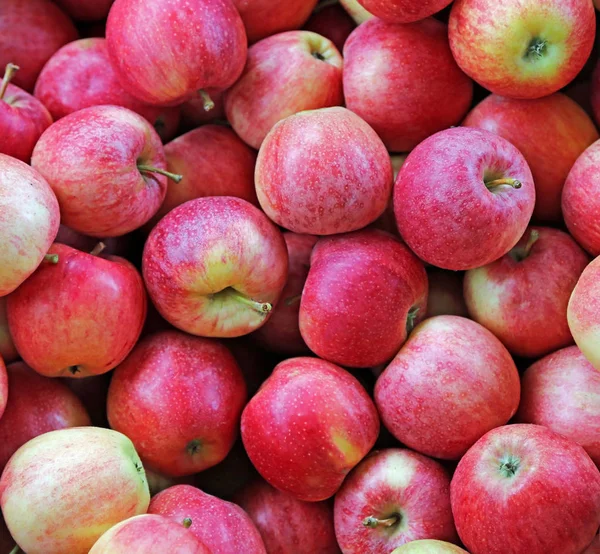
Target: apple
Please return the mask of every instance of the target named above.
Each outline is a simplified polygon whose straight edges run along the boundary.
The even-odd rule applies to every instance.
[[[403,444],[421,453],[440,459],[457,460],[482,436],[491,429],[505,424],[517,411],[520,393],[519,375],[509,352],[491,332],[471,320],[456,316],[437,316],[426,320],[416,327],[405,344],[377,380],[374,392],[375,401],[384,425]]]
[[[114,0],[54,0],[67,14],[69,14],[73,19],[87,21],[99,21],[106,18],[109,12],[111,6]]]
[[[8,320],[6,310],[6,297],[0,297],[0,358],[6,363],[10,363],[18,359],[19,355],[14,345],[14,343],[9,331]]]
[[[5,296],[13,291],[27,279],[43,261],[58,231],[60,215],[58,202],[52,190],[44,178],[27,164],[12,157],[0,153],[0,211],[3,215],[0,219],[0,234],[2,238],[0,245],[0,297]]]
[[[65,376],[78,378],[105,373],[118,365],[129,353],[137,341],[142,329],[146,313],[146,296],[142,278],[131,263],[122,258],[112,256],[104,257],[79,251],[65,245],[55,244],[50,249],[50,255],[58,258],[55,263],[44,263],[20,288],[8,297],[7,310],[10,331],[17,349],[26,363],[40,374],[49,377]]]
[[[104,532],[121,521],[146,512],[150,498],[143,467],[131,441],[125,436],[113,430],[90,427],[76,427],[48,432],[29,441],[12,456],[0,478],[0,504],[8,529],[21,549],[29,554],[87,554],[91,547]]]
[[[538,98],[552,94],[571,82],[583,67],[590,55],[594,41],[596,28],[594,7],[591,0],[548,0],[542,3],[537,0],[455,0],[449,19],[449,40],[453,55],[463,71],[485,88],[498,95],[516,98]]]
[[[358,0],[340,0],[341,5],[354,20],[357,25],[359,25],[370,19],[375,16],[369,12],[360,4]]]
[[[249,516],[238,506],[205,493],[197,488],[187,485],[176,485],[165,490],[153,497],[148,510],[149,514],[158,514],[181,524],[186,520],[191,520],[190,531],[209,548],[210,554],[267,554],[264,544],[260,535]]]
[[[310,349],[320,357],[345,367],[370,367],[387,362],[396,354],[415,324],[425,317],[427,301],[427,275],[422,262],[401,242],[385,232],[377,230],[364,230],[320,239],[313,250],[310,269],[302,294],[299,316],[300,332]]]
[[[391,448],[373,452],[352,471],[335,497],[334,512],[335,531],[338,542],[344,554],[362,554],[368,552],[390,552],[395,548],[412,540],[429,538],[454,541],[458,539],[454,525],[450,503],[450,476],[441,464],[422,455],[403,448]]]
[[[57,196],[60,206],[62,223],[83,234],[103,238],[123,235],[138,228],[149,220],[158,210],[165,196],[167,177],[179,182],[181,176],[167,173],[164,150],[159,137],[149,123],[141,116],[128,109],[115,106],[93,106],[68,115],[51,125],[42,135],[33,152],[31,164],[48,182]]]
[[[106,36],[109,55],[123,87],[132,95],[149,104],[166,105],[176,105],[197,95],[200,91],[205,100],[205,109],[210,110],[213,105],[205,88],[228,88],[237,80],[243,69],[247,52],[247,42],[242,20],[231,0],[116,0],[111,8],[106,25]]]
[[[319,501],[332,497],[341,486],[346,475],[373,448],[379,432],[379,420],[375,406],[365,390],[356,378],[338,366],[317,358],[300,357],[288,359],[278,364],[260,390],[248,403],[242,414],[241,427],[242,439],[250,460],[265,480],[274,487],[305,501]]]
[[[391,152],[403,152],[411,150],[419,143],[436,132],[459,123],[470,107],[473,93],[473,82],[460,70],[453,58],[448,44],[447,29],[445,23],[429,18],[418,22],[402,25],[388,23],[375,18],[362,24],[350,35],[344,47],[344,66],[343,83],[346,106],[373,127]]]
[[[42,377],[22,362],[17,362],[8,366],[5,372],[2,364],[0,374],[8,375],[9,398],[3,415],[0,419],[0,473],[10,458],[22,445],[34,438],[47,432],[65,428],[89,426],[92,422],[84,406],[77,396],[64,384],[57,380]]]
[[[440,541],[433,539],[421,539],[423,540],[412,541],[401,546],[395,549],[391,554],[468,554],[465,550],[451,543]]]
[[[330,40],[341,53],[345,42],[350,34],[355,29],[356,24],[352,18],[339,3],[327,5],[323,2],[322,4],[317,6],[304,26],[304,29],[318,34]]]
[[[206,123],[215,122],[225,122],[224,99],[225,90],[215,89],[207,89],[207,93],[215,106],[206,112],[204,101],[201,97],[195,97],[185,102],[180,106],[181,114],[181,125],[184,130],[191,130]]]
[[[256,207],[242,199],[225,196],[212,196],[189,201],[172,210],[153,229],[145,245],[142,266],[145,283],[153,303],[164,318],[174,326],[191,334],[210,337],[235,337],[250,333],[263,324],[280,296],[287,278],[288,258],[284,239],[273,223]]]
[[[543,425],[581,445],[596,465],[600,468],[600,436],[597,431],[600,427],[600,404],[597,400],[600,396],[600,373],[586,359],[576,345],[555,352],[537,361],[528,368],[523,375],[521,400],[516,418],[519,422]]]
[[[307,31],[288,31],[264,39],[249,48],[245,69],[238,81],[225,94],[225,110],[227,119],[237,134],[250,146],[259,149],[266,136],[277,122],[299,112],[341,105],[344,100],[342,85],[342,56],[331,41],[320,35]]]
[[[600,137],[592,120],[576,102],[564,94],[556,93],[550,96],[533,100],[522,100],[502,97],[492,94],[479,103],[467,116],[463,123],[464,126],[478,128],[493,132],[510,141],[522,153],[532,172],[536,190],[536,204],[532,215],[539,221],[561,222],[561,195],[564,183],[571,168],[582,152]]]
[[[440,315],[454,315],[467,317],[468,313],[463,294],[463,274],[440,269],[430,266],[427,270],[427,279],[429,284],[427,300],[427,317],[432,317]]]
[[[360,229],[373,222],[384,212],[390,195],[392,183],[392,169],[390,159],[384,145],[373,129],[353,112],[341,107],[332,107],[298,113],[279,122],[271,130],[263,142],[258,155],[255,176],[257,196],[263,210],[277,224],[293,232],[320,235],[336,234]]]
[[[600,473],[582,447],[568,439],[542,426],[525,424],[517,424],[494,429],[481,438],[462,458],[454,474],[451,485],[451,501],[455,522],[460,538],[471,554],[543,554],[553,552],[564,554],[578,554],[592,541],[600,523]]]
[[[525,231],[533,211],[535,200],[535,191],[531,172],[521,153],[508,141],[490,132],[469,128],[451,128],[432,135],[416,147],[408,156],[397,177],[394,189],[394,209],[399,232],[410,248],[424,261],[444,269],[463,270],[480,267],[500,258],[514,247]]]
[[[438,12],[451,4],[452,0],[358,0],[359,3],[370,13],[384,21],[391,23],[409,23],[421,20]]]
[[[588,256],[566,232],[546,227],[530,227],[515,247],[500,259],[488,265],[467,271],[464,280],[464,296],[470,317],[494,333],[512,354],[523,357],[537,358],[574,343],[567,321],[567,306],[572,292],[580,276],[590,261]]]
[[[339,554],[340,550],[335,537],[332,506],[325,502],[304,502],[278,490],[261,480],[257,480],[245,487],[236,494],[234,499],[249,515],[260,532],[266,548],[270,554],[283,554],[287,552],[297,554]]]

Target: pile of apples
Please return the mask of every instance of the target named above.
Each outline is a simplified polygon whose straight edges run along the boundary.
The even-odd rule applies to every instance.
[[[590,0],[309,0],[0,0],[0,174],[0,554],[600,554],[600,135],[600,65],[595,50],[597,14]]]

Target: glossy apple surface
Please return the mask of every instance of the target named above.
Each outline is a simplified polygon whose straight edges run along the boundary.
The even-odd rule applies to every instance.
[[[438,12],[450,4],[453,0],[358,0],[359,3],[370,13],[376,17],[388,22],[395,23],[408,23],[421,20]]]

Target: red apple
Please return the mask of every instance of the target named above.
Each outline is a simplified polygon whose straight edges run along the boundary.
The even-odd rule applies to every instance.
[[[267,554],[264,544],[259,533],[249,516],[238,506],[205,493],[194,487],[187,485],[178,485],[164,490],[152,499],[148,512],[152,514],[158,514],[168,518],[178,523],[182,523],[187,519],[191,519],[190,531],[209,548],[211,554]]]
[[[479,440],[465,455],[459,463],[451,482],[451,501],[456,526],[461,539],[471,554],[544,554],[549,553],[578,554],[592,541],[600,523],[600,473],[582,447],[545,427],[524,424],[504,426],[491,431]]]
[[[450,4],[453,0],[358,0],[359,3],[370,13],[386,22],[395,23],[408,23],[421,20],[438,12]]]
[[[464,280],[464,295],[470,316],[497,336],[511,353],[523,357],[537,358],[574,343],[567,321],[567,306],[572,292],[581,274],[588,264],[588,256],[567,233],[547,227],[531,227],[512,250],[500,259],[488,265],[467,271]]]
[[[519,402],[520,388],[519,375],[510,354],[497,338],[482,326],[468,319],[456,316],[438,316],[426,320],[417,327],[377,381],[374,396],[382,421],[390,432],[405,445],[424,454],[441,459],[457,460],[486,432],[507,422],[516,412]]]
[[[397,152],[409,151],[432,134],[460,122],[471,104],[473,86],[471,81],[459,68],[453,58],[448,43],[446,25],[431,18],[418,22],[404,25],[390,24],[375,18],[359,26],[349,37],[344,47],[344,92],[347,108],[359,115],[376,131],[390,151]]]
[[[516,146],[523,155],[531,170],[536,188],[536,203],[533,215],[537,220],[557,222],[561,221],[561,195],[564,183],[571,168],[582,152],[600,137],[591,119],[577,103],[564,94],[557,93],[550,96],[533,100],[521,100],[492,95],[488,96],[469,113],[463,123],[464,126],[480,128],[498,134]]]
[[[277,365],[272,374],[244,409],[241,422],[242,439],[250,460],[259,472],[271,485],[304,501],[321,501],[333,496],[340,487],[346,475],[373,447],[379,431],[379,419],[374,404],[358,380],[349,373],[335,365],[316,358],[301,357],[288,359]]]
[[[433,539],[421,539],[423,540],[412,541],[395,549],[391,554],[468,554],[465,550],[451,543],[440,541]]]
[[[280,296],[287,278],[288,260],[285,242],[280,232],[258,208],[240,198],[212,196],[189,201],[171,211],[153,229],[145,245],[142,264],[145,283],[154,304],[163,317],[177,328],[195,335],[214,337],[234,337],[249,333],[262,325]]]
[[[231,0],[115,0],[107,21],[106,34],[109,55],[123,87],[134,96],[147,103],[161,105],[177,105],[201,92],[206,97],[205,108],[210,111],[212,103],[206,94],[205,88],[227,88],[235,82],[243,70],[247,52],[247,42],[242,20]]]
[[[15,347],[9,330],[8,321],[6,310],[6,297],[0,297],[0,358],[6,363],[10,363],[18,359],[19,355]]]
[[[427,276],[422,263],[403,243],[384,232],[377,230],[365,230],[321,239],[313,250],[310,269],[302,294],[299,317],[300,331],[309,348],[320,357],[346,367],[371,367],[388,361],[396,354],[415,324],[425,317],[427,301]]]
[[[204,100],[200,97],[193,98],[181,104],[181,125],[184,130],[190,130],[200,126],[206,123],[214,122],[215,120],[223,122],[225,120],[224,99],[225,90],[213,89],[207,89],[207,93],[214,104],[214,107],[206,112]]]
[[[245,487],[233,498],[249,515],[259,530],[268,553],[273,554],[339,554],[340,550],[336,540],[333,521],[333,511],[329,503],[321,502],[303,502],[272,487],[262,480],[258,480]]]
[[[504,139],[490,132],[467,128],[454,128],[437,133],[419,144],[408,156],[398,175],[394,189],[394,209],[399,232],[410,248],[424,261],[444,269],[463,270],[483,266],[501,257],[514,247],[525,231],[533,211],[535,200],[535,191],[531,172],[524,158],[514,146]]]
[[[395,548],[412,540],[425,539],[457,540],[450,503],[450,476],[440,463],[407,449],[391,448],[373,452],[352,471],[336,495],[334,511],[335,531],[338,542],[344,554],[389,553]]]
[[[357,25],[359,25],[370,19],[374,17],[371,13],[366,10],[359,2],[358,0],[340,0],[341,5],[354,20]]]
[[[580,72],[591,52],[595,35],[595,14],[591,0],[498,0],[456,0],[453,5],[449,21],[449,39],[453,54],[459,66],[478,83],[495,94],[517,98],[539,98],[553,93],[567,85]]]
[[[106,18],[109,12],[111,6],[114,0],[54,0],[68,15],[77,20],[90,21],[98,21]]]
[[[431,267],[427,269],[427,277],[429,286],[427,300],[427,317],[432,317],[440,315],[454,315],[467,317],[468,313],[463,294],[463,274]]]
[[[320,235],[336,234],[360,229],[376,220],[385,210],[390,194],[392,182],[392,169],[390,159],[385,147],[373,129],[351,111],[340,107],[307,111],[291,116],[276,124],[263,142],[258,156],[255,177],[258,199],[265,213],[277,224],[293,232]]]
[[[137,341],[142,329],[146,313],[146,296],[142,280],[134,266],[124,259],[112,256],[105,258],[79,251],[65,245],[55,244],[50,250],[51,255],[59,257],[56,263],[46,263],[8,298],[7,309],[10,330],[16,347],[25,362],[39,373],[48,377],[70,376],[79,378],[104,373],[116,367],[129,353]]]
[[[21,161],[0,153],[0,196],[1,200],[0,233],[1,238],[0,245],[0,298],[13,291],[27,279],[43,261],[58,231],[60,215],[58,202],[46,180],[36,171]]]
[[[304,29],[318,34],[330,40],[341,53],[345,42],[350,34],[355,29],[356,24],[352,18],[341,5],[336,3],[327,5],[324,1],[323,5],[318,5],[304,26]]]
[[[225,98],[225,110],[227,118],[235,131],[248,145],[258,149],[269,132],[277,122],[299,112],[341,105],[344,100],[342,85],[342,56],[331,41],[318,34],[307,31],[290,31],[269,37],[250,47],[245,68],[240,78],[227,92]]]

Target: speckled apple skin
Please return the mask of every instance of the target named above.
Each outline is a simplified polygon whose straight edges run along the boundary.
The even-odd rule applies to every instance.
[[[347,474],[372,449],[379,432],[379,418],[374,404],[360,383],[348,372],[333,364],[317,358],[300,357],[288,359],[278,364],[271,375],[244,409],[241,424],[242,439],[250,460],[259,472],[271,485],[304,501],[320,501],[331,497],[337,492]]]
[[[358,0],[362,6],[376,17],[391,23],[408,23],[421,20],[438,12],[450,4],[453,0]]]
[[[433,539],[421,539],[423,540],[413,541],[395,549],[391,554],[469,554],[465,550],[451,543],[440,541]]]
[[[406,243],[422,260],[444,269],[464,270],[483,266],[503,256],[519,241],[528,224],[535,205],[535,189],[530,169],[520,152],[506,140],[490,132],[469,128],[452,128],[435,134],[424,141],[409,154],[398,175],[394,189],[394,210],[399,231]],[[491,191],[486,187],[484,179],[509,178],[518,180],[522,186],[517,189],[504,184]]]
[[[0,297],[0,356],[6,364],[10,363],[18,359],[19,355],[15,347],[9,330],[6,309],[6,297]]]

